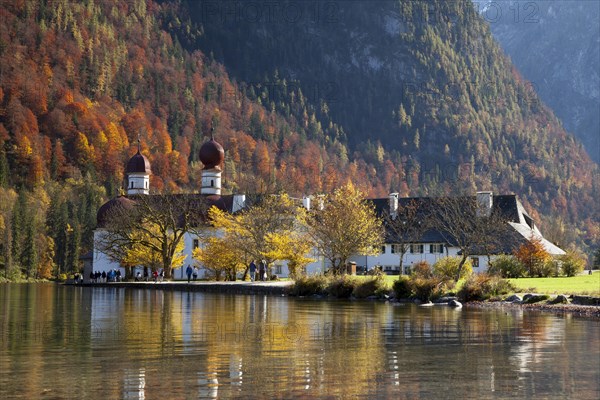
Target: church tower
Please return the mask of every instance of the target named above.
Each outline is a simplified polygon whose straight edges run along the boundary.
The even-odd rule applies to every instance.
[[[141,154],[140,147],[140,141],[138,138],[138,152],[128,161],[125,172],[127,176],[127,195],[138,195],[142,194],[147,195],[149,194],[149,183],[151,171],[150,163],[146,157]]]
[[[221,165],[224,160],[224,152],[223,148],[219,143],[215,141],[213,136],[211,134],[211,139],[203,144],[200,149],[199,154],[200,161],[205,165],[202,171],[201,194],[208,195],[221,195]]]

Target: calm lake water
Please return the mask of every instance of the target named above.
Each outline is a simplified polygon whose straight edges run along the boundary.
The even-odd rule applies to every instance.
[[[445,307],[418,308],[412,305],[385,304],[376,302],[328,301],[254,295],[228,295],[124,289],[67,287],[51,284],[0,284],[0,398],[154,399],[243,398],[427,398],[569,398],[600,399],[600,321],[517,310],[455,310]]]

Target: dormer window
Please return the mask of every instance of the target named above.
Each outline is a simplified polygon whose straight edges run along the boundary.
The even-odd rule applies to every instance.
[[[533,219],[527,215],[523,214],[525,221],[530,228],[533,229],[535,228],[535,225]]]

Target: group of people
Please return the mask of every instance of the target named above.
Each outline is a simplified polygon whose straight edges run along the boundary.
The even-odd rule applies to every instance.
[[[195,265],[192,269],[192,265],[188,265],[186,269],[187,280],[189,284],[192,278],[195,282],[198,277],[198,269]]]
[[[251,281],[259,280],[261,281],[265,281],[266,279],[267,265],[265,260],[261,260],[258,265],[258,268],[254,260],[252,260],[249,266],[249,272]],[[258,273],[258,278],[257,275],[257,271]]]
[[[112,269],[107,272],[106,271],[98,272],[100,271],[95,271],[90,272],[90,283],[120,282],[122,281],[122,275],[120,270],[116,269]]]
[[[143,276],[142,278],[142,273],[139,271],[136,272],[134,279],[137,282],[144,280],[142,281],[148,282],[149,280],[150,275],[152,275],[152,278],[155,283],[159,281],[162,282],[164,278],[165,274],[164,269],[161,268],[160,270],[155,270],[150,273],[148,267],[144,267],[143,272]]]

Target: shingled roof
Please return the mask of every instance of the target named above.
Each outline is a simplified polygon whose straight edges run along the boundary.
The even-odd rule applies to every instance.
[[[532,218],[526,211],[517,196],[513,195],[493,195],[492,212],[498,214],[513,229],[507,229],[498,240],[499,245],[493,253],[502,254],[509,254],[533,237],[540,240],[550,254],[564,254],[564,251],[544,238],[536,227]],[[435,214],[440,198],[430,197],[407,197],[398,199],[399,208],[415,204],[418,208],[424,214]],[[448,240],[449,236],[437,229],[431,227],[414,243],[446,243],[450,245],[456,245],[452,240]],[[378,216],[383,217],[390,209],[389,198],[376,198],[367,200],[372,203]],[[391,244],[398,240],[390,229],[386,229],[386,241]],[[475,196],[464,198],[474,200]],[[481,254],[486,253],[482,249]]]

